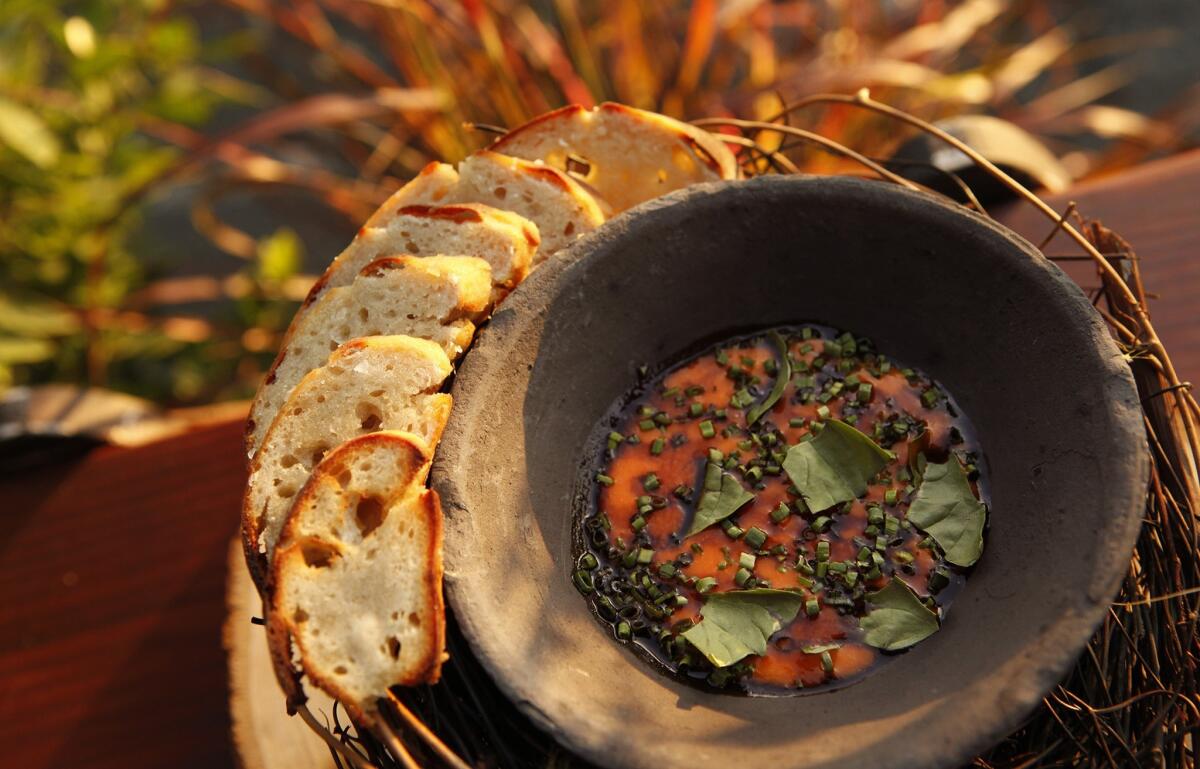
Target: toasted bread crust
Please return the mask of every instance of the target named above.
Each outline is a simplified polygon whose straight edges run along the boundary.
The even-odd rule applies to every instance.
[[[393,504],[415,487],[424,485],[431,458],[430,450],[418,436],[388,431],[361,436],[345,443],[321,462],[295,501],[273,564],[271,585],[278,585],[291,574],[303,574],[306,564],[302,548],[305,543],[314,541],[314,534],[303,532],[302,511],[315,502],[322,486],[339,487],[339,478],[347,471],[346,458],[379,450],[397,451],[407,456],[400,464],[410,469],[411,476],[398,479],[398,495],[390,499],[388,504]],[[420,559],[426,566],[421,573],[421,602],[430,614],[420,626],[427,631],[425,653],[408,663],[407,669],[388,684],[406,686],[437,682],[445,655],[445,611],[441,588],[443,573],[442,553],[443,537],[442,513],[438,497],[432,490],[421,489],[406,512],[420,516],[418,525],[426,527],[429,534],[427,546]],[[268,640],[277,676],[291,704],[303,701],[302,675],[342,703],[359,723],[374,717],[375,701],[362,702],[344,688],[333,673],[321,669],[307,649],[294,617],[288,615],[282,590],[271,590],[268,617]],[[337,542],[318,538],[322,546],[343,552]]]
[[[573,105],[540,116],[498,138],[488,149],[531,160],[540,160],[584,183],[618,212],[665,193],[698,182],[738,178],[739,169],[735,156],[720,140],[704,130],[659,114],[607,102],[591,109]]]

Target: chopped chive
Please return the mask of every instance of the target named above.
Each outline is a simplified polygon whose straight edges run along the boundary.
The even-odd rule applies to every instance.
[[[595,570],[598,566],[598,562],[595,556],[591,553],[586,553],[580,558],[579,564],[583,569],[590,570]]]
[[[639,428],[644,431],[648,431],[653,430],[657,427],[656,423],[651,419],[644,419],[639,422]]]
[[[870,524],[878,526],[884,523],[884,511],[878,506],[873,505],[867,508],[868,516],[868,521]]]
[[[693,542],[690,546],[691,551],[696,554],[700,554],[703,553],[703,548],[698,542]]]
[[[797,580],[800,585],[805,588],[808,589],[812,588],[814,584],[813,580],[805,576],[801,575],[797,575]]]
[[[590,594],[594,589],[594,585],[590,574],[584,570],[579,570],[574,573],[573,580],[578,590],[585,595]]]
[[[828,560],[830,556],[830,542],[827,540],[822,540],[817,543],[816,552],[816,557],[819,562],[823,562]]]
[[[760,467],[755,466],[747,469],[745,476],[746,480],[753,484],[758,482],[761,478],[763,473]]]
[[[599,472],[596,476],[596,481],[601,484],[605,486],[612,486],[615,482],[613,478],[609,476]]]
[[[640,532],[646,525],[646,520],[640,513],[631,520],[631,527],[634,532]]]
[[[734,580],[739,587],[745,586],[752,576],[751,572],[748,569],[744,568],[739,568],[735,575]]]
[[[804,426],[805,420],[802,418],[789,418],[789,426],[793,428],[799,428]]]
[[[767,536],[765,532],[757,527],[752,527],[745,532],[745,542],[753,548],[758,549],[765,543]]]
[[[885,503],[889,505],[895,505],[898,499],[898,490],[894,488],[889,488],[885,493]]]
[[[820,611],[820,605],[818,600],[814,599],[810,599],[805,602],[805,612],[807,616],[814,617],[818,615]]]
[[[716,449],[709,449],[708,454],[708,459],[710,462],[719,463],[725,459],[724,454],[720,450]]]
[[[937,593],[949,585],[950,581],[948,574],[940,567],[939,567],[929,574],[928,588],[931,593]]]
[[[693,402],[689,408],[689,414],[694,417],[700,415],[703,411],[703,405],[699,402]]]
[[[653,491],[659,488],[660,482],[656,474],[654,473],[650,473],[643,477],[642,482],[644,489],[648,491]]]
[[[901,550],[894,554],[894,559],[903,564],[913,563],[915,557],[909,551]]]
[[[655,456],[660,455],[663,451],[665,446],[665,442],[663,438],[656,438],[652,443],[650,449],[650,453]]]
[[[827,405],[822,405],[818,407],[817,412],[818,417],[823,420],[829,420],[831,416],[831,412]]]
[[[668,425],[672,422],[672,418],[665,412],[660,411],[653,416],[653,421],[659,425],[664,426]]]
[[[660,576],[668,579],[674,576],[677,570],[673,563],[667,562],[661,565],[658,571]]]
[[[695,585],[695,588],[699,593],[704,594],[709,592],[715,588],[717,584],[717,579],[710,577],[705,577],[698,580]]]
[[[706,420],[699,423],[699,429],[702,436],[706,439],[712,439],[715,435],[715,430],[711,421]]]
[[[928,408],[933,408],[938,401],[939,395],[936,389],[932,388],[925,391],[921,396],[922,403]]]
[[[831,518],[822,515],[814,519],[811,524],[813,531],[820,533],[824,532],[829,526],[831,522]]]
[[[782,502],[770,513],[771,520],[778,525],[780,523],[790,516],[791,512],[786,503]]]
[[[651,563],[654,555],[654,549],[642,548],[637,552],[636,561],[638,564],[645,565]]]
[[[753,569],[756,563],[756,556],[750,553],[745,552],[740,554],[739,559],[739,566],[746,569]]]
[[[862,383],[857,386],[856,399],[859,403],[866,403],[871,400],[873,388],[870,383]]]
[[[831,675],[834,669],[832,657],[829,651],[822,651],[820,656],[822,669],[827,675]]]
[[[821,561],[817,563],[816,573],[815,577],[822,579],[826,577],[828,570],[829,563],[826,561]]]
[[[620,640],[630,640],[632,635],[632,631],[630,623],[626,621],[620,621],[617,626],[617,635]]]

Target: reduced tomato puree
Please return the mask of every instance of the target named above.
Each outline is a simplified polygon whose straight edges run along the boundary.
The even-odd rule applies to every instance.
[[[979,451],[970,426],[944,389],[924,374],[876,351],[867,339],[818,326],[778,328],[718,344],[649,378],[604,421],[587,477],[593,504],[579,519],[574,583],[618,641],[633,644],[670,671],[710,688],[759,694],[778,694],[828,688],[857,680],[887,657],[932,633],[982,550],[985,519]]]

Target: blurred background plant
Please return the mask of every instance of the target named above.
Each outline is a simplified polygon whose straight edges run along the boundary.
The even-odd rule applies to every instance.
[[[1193,82],[1147,96],[1138,67],[1145,55],[1179,44],[1179,30],[1109,33],[1046,2],[908,0],[890,3],[681,0],[461,0],[92,0],[85,2],[6,0],[0,6],[0,386],[56,380],[106,386],[175,406],[240,398],[252,393],[295,306],[317,272],[386,196],[431,159],[456,160],[488,142],[492,126],[512,126],[560,104],[615,100],[688,118],[723,115],[767,120],[792,101],[813,93],[871,88],[874,97],[932,120],[977,113],[997,116],[1043,139],[1073,178],[1101,174],[1194,144],[1199,120]],[[840,140],[874,157],[888,158],[904,137],[875,115],[831,106],[796,112],[789,121]],[[801,170],[844,171],[838,160],[800,144],[785,151]]]

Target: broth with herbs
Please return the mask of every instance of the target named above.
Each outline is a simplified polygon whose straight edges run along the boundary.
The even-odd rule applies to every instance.
[[[574,584],[618,641],[633,644],[670,671],[707,687],[757,695],[828,689],[858,680],[889,656],[932,634],[982,550],[987,510],[978,449],[970,425],[945,391],[926,375],[876,351],[867,339],[812,325],[778,328],[718,344],[647,379],[604,426],[607,438],[588,473],[593,505],[579,520]]]

